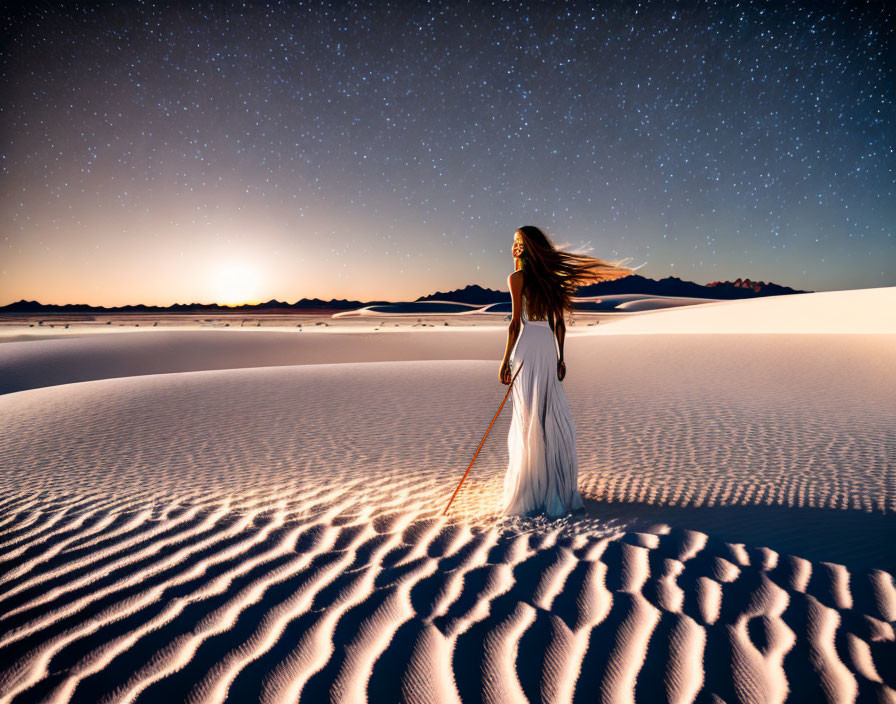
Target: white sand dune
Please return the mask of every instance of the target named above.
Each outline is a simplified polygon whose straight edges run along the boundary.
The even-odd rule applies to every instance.
[[[715,299],[675,296],[663,296],[647,294],[613,294],[609,295],[574,298],[577,303],[576,309],[584,311],[597,309],[608,313],[612,316],[616,313],[624,313],[641,312],[673,308],[683,306],[700,305],[717,301]]]
[[[618,310],[630,312],[655,310],[673,308],[682,306],[701,305],[711,302],[704,299],[688,297],[648,297],[640,299],[622,302],[617,307]]]
[[[110,334],[92,333],[77,337],[0,343],[0,394],[74,382],[152,374],[252,367],[410,360],[494,359],[496,350],[506,338],[505,330],[494,327],[455,329],[390,330],[387,334],[361,332],[299,334],[295,331],[243,329],[186,330],[148,329]]]
[[[419,330],[394,347],[367,337],[345,346],[348,334],[305,336],[284,352],[302,361],[284,361],[271,334],[215,333],[214,345],[200,334],[154,331],[137,342],[122,334],[93,337],[87,349],[78,339],[0,344],[0,369],[25,381],[0,401],[0,701],[324,701],[357,702],[896,701],[896,593],[893,551],[896,335],[869,331],[858,334],[607,334],[626,320],[569,340],[567,392],[576,422],[584,517],[503,519],[497,513],[506,457],[507,409],[496,425],[448,518],[440,514],[505,389],[496,380],[503,331],[441,333],[435,350],[429,331]],[[50,361],[60,369],[51,386],[42,382]],[[715,303],[697,308],[713,327]],[[670,311],[637,318],[657,326]],[[151,355],[141,346],[162,339]]]
[[[668,310],[644,312],[613,323],[612,330],[609,326],[600,328],[601,334],[697,334],[720,333],[755,334],[762,333],[813,334],[896,334],[896,317],[893,313],[896,302],[896,287],[881,288],[799,294],[707,303],[697,306],[683,306]]]

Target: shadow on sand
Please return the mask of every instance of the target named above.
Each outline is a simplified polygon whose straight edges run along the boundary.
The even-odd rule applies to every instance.
[[[675,507],[635,503],[607,503],[585,499],[586,516],[620,520],[626,524],[627,530],[653,532],[661,525],[704,532],[715,542],[743,543],[751,547],[767,547],[783,555],[790,554],[816,562],[823,561],[841,564],[850,569],[882,569],[896,575],[896,514],[866,513],[861,511],[760,505],[750,506]]]

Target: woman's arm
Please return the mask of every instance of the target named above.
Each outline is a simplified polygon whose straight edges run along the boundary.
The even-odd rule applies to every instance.
[[[510,356],[521,330],[521,305],[522,283],[522,272],[516,271],[508,276],[508,285],[510,289],[512,302],[512,315],[508,328],[506,345],[504,354],[499,371],[500,382],[506,385],[511,383]]]
[[[559,352],[558,363],[558,378],[561,382],[564,379],[566,371],[564,359],[565,324],[562,313],[555,324],[555,332],[557,340]]]

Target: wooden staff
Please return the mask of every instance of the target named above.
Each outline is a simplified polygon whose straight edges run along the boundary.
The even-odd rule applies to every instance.
[[[511,380],[504,398],[478,446],[470,463],[458,486],[455,490],[444,511],[443,516],[447,515],[448,510],[468,475],[478,455],[480,450],[492,427],[504,406],[512,388],[513,384],[523,365],[522,361],[519,367]]]

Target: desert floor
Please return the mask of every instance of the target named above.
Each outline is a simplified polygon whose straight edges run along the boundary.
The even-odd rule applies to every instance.
[[[448,517],[440,515],[506,390],[496,378],[505,338],[503,316],[359,319],[319,316],[229,328],[220,320],[115,317],[115,322],[70,320],[68,329],[16,318],[0,325],[0,631],[0,701],[605,702],[896,701],[896,521],[896,288],[713,303],[623,316],[579,316],[566,341],[566,391],[577,428],[579,485],[588,513],[559,519],[502,517],[499,513],[510,405],[498,420]]]

